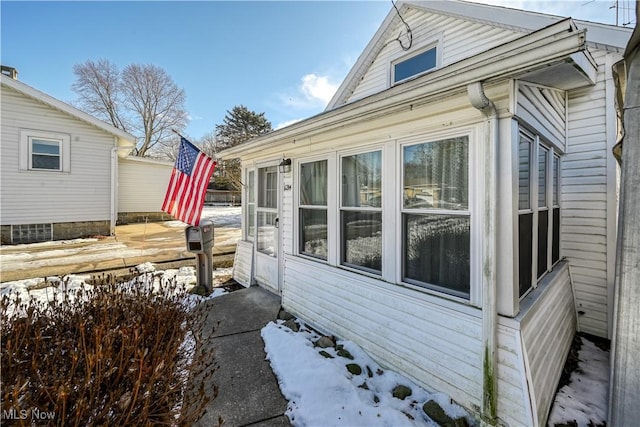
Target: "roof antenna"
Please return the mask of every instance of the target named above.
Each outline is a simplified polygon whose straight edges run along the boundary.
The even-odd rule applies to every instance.
[[[395,0],[391,0],[392,4],[394,7],[400,19],[405,26],[406,30],[406,35],[409,43],[406,47],[401,38],[403,34],[402,30],[395,40],[398,41],[402,49],[405,51],[409,50],[412,46],[413,38],[411,28],[403,18],[400,13],[394,1]]]

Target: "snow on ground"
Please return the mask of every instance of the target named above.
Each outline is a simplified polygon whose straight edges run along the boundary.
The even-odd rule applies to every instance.
[[[334,349],[315,348],[313,344],[320,336],[303,326],[297,334],[279,322],[269,324],[261,330],[267,356],[278,379],[282,394],[289,402],[286,414],[295,426],[432,426],[437,425],[423,415],[422,406],[428,399],[434,399],[450,417],[455,418],[467,415],[462,408],[452,403],[449,397],[443,394],[430,394],[402,376],[381,368],[359,347],[350,341],[337,341],[354,356],[354,361],[339,357]],[[577,421],[577,427],[586,427],[604,424],[607,416],[609,372],[608,352],[601,350],[582,336],[583,345],[580,351],[578,369],[572,374],[569,385],[562,388],[556,397],[552,412],[549,417],[549,426]],[[403,401],[392,396],[392,389],[399,384],[408,385],[414,393]],[[361,375],[350,374],[345,367],[345,363],[356,363],[364,369]],[[319,354],[323,349],[335,358],[329,359]],[[367,374],[366,365],[371,369],[372,377]]]
[[[578,354],[579,366],[571,375],[569,384],[562,387],[555,397],[555,402],[549,417],[549,426],[575,420],[577,427],[589,427],[595,425],[606,425],[608,409],[609,365],[609,352],[599,348],[593,343],[581,336],[582,345]]]
[[[167,249],[158,248],[136,249],[127,247],[126,244],[117,242],[108,242],[106,243],[97,243],[87,246],[56,250],[23,252],[0,254],[0,264],[5,266],[10,263],[10,270],[25,270],[38,268],[55,265],[67,265],[114,259],[155,255],[162,252]]]
[[[320,336],[303,326],[297,334],[284,325],[271,322],[262,331],[267,357],[278,379],[282,393],[289,402],[286,414],[295,426],[438,426],[425,415],[421,407],[429,400],[435,400],[451,418],[468,417],[469,423],[474,421],[460,406],[456,405],[445,395],[428,393],[406,378],[396,373],[383,369],[359,347],[350,341],[337,341],[353,356],[353,360],[339,356],[334,348],[314,348],[313,344]],[[393,397],[392,392],[397,385],[406,385],[413,391],[411,395],[403,400]],[[361,375],[354,375],[345,368],[348,363],[358,364],[362,369]],[[333,357],[327,358],[319,353],[325,351]]]
[[[242,211],[240,206],[207,206],[205,205],[201,214],[201,220],[211,220],[216,228],[240,228],[241,224],[241,213]],[[164,224],[170,227],[182,228],[188,225],[178,220],[164,222]]]
[[[54,297],[68,291],[72,291],[81,287],[89,290],[92,286],[86,283],[92,275],[68,275],[63,277],[50,277],[46,278],[47,285],[44,278],[27,279],[0,283],[0,297],[7,295],[14,299],[18,297],[23,301],[27,301],[32,297],[41,302],[51,301]],[[176,285],[184,285],[187,291],[193,289],[197,282],[195,267],[182,267],[178,269],[170,269],[157,271],[152,263],[147,262],[134,267],[140,273],[152,273],[142,276],[142,283],[137,278],[119,285],[125,288],[136,286],[152,286],[154,290],[159,288],[162,281],[175,280]],[[191,294],[187,294],[185,303],[192,306],[204,298],[214,298],[226,294],[226,290],[222,288],[216,288],[213,293],[206,297]],[[213,287],[227,279],[232,273],[232,268],[223,268],[213,271]],[[71,298],[75,295],[73,291],[68,293]]]

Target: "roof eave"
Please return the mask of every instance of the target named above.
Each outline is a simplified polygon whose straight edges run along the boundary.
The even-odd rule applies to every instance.
[[[421,77],[403,83],[381,92],[323,113],[260,137],[250,142],[227,149],[218,154],[220,158],[231,158],[254,153],[261,151],[265,145],[290,143],[297,138],[307,138],[317,133],[348,124],[365,116],[372,118],[390,113],[395,109],[403,108],[409,102],[415,106],[424,103],[446,92],[466,87],[467,84],[478,81],[493,81],[509,78],[515,78],[531,71],[547,67],[551,64],[564,61],[575,53],[586,51],[585,30],[577,30],[573,20],[567,19],[560,22],[469,58],[460,61]]]
[[[46,104],[53,108],[75,117],[98,128],[119,138],[118,146],[124,147],[130,145],[135,147],[136,137],[126,132],[100,120],[74,107],[51,96],[24,83],[2,74],[0,77],[2,85],[9,87],[14,90],[36,100]]]

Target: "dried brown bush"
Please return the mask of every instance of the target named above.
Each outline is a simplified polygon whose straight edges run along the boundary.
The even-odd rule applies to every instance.
[[[125,284],[115,284],[112,277],[103,277],[93,283],[103,283],[94,287],[84,286],[70,290],[64,282],[58,286],[65,288],[45,304],[33,298],[23,302],[15,295],[5,295],[0,302],[1,350],[1,396],[2,422],[17,425],[43,424],[71,426],[104,425],[189,425],[200,416],[207,402],[215,396],[215,389],[207,393],[203,388],[203,379],[212,374],[215,368],[210,355],[196,348],[202,345],[197,323],[185,301],[185,291],[170,281],[162,281],[154,290],[152,275],[143,275]],[[200,384],[190,384],[194,378],[199,378]],[[186,393],[190,402],[183,401]]]

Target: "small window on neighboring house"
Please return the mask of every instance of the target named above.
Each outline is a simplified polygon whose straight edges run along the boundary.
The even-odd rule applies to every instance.
[[[396,83],[430,70],[436,67],[437,63],[437,47],[432,47],[410,57],[401,59],[392,65],[392,79],[393,83]]]
[[[61,171],[61,147],[62,141],[58,140],[43,139],[29,138],[30,156],[30,165],[29,169],[36,170],[46,170]]]
[[[20,132],[20,170],[38,171],[67,172],[70,170],[70,137],[68,134],[22,129]]]

